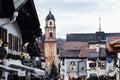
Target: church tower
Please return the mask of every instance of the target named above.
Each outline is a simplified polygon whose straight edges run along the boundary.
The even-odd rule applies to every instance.
[[[45,45],[44,43],[45,56],[47,59],[46,58],[46,63],[48,75],[50,74],[50,70],[53,63],[55,64],[56,68],[58,67],[58,63],[57,60],[58,62],[57,58],[58,60],[57,56],[57,52],[56,39],[56,32],[55,19],[52,13],[51,12],[50,10],[49,13],[46,17],[45,22],[46,22],[45,25]]]

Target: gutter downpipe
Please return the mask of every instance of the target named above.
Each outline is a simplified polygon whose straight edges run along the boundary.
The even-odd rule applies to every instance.
[[[0,25],[0,27],[7,25],[16,21],[16,19],[18,16],[18,12],[14,12],[12,19],[13,20],[11,20]]]

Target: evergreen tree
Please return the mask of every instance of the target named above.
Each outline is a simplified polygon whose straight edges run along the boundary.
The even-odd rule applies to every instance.
[[[56,78],[58,74],[57,71],[57,67],[56,67],[54,62],[53,61],[52,66],[50,72],[50,73],[49,77],[53,79],[54,78]]]

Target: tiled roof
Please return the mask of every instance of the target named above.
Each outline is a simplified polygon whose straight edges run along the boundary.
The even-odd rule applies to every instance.
[[[72,58],[79,57],[80,50],[76,51],[64,51],[60,53],[60,57],[67,57],[65,58],[69,57],[67,58],[71,57]]]
[[[82,50],[79,56],[81,58],[87,58],[89,55],[89,53],[93,53],[96,52],[96,49],[82,49]]]
[[[78,41],[80,42],[65,42],[64,45],[64,50],[81,50],[81,48],[85,48],[88,47],[88,42],[82,42]]]
[[[64,39],[58,38],[57,41],[57,48],[60,50],[64,50],[64,43],[67,41]]]

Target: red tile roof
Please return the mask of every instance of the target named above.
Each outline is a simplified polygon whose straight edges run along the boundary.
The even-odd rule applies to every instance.
[[[89,53],[97,52],[96,51],[96,49],[82,49],[79,55],[80,58],[84,58],[88,57]]]
[[[75,50],[77,51],[62,51],[60,55],[60,57],[63,57],[70,58],[68,57],[73,58],[79,58],[79,56],[80,50]]]
[[[64,45],[64,50],[81,50],[81,48],[85,48],[88,47],[88,42],[82,42],[78,41],[80,42],[65,42]]]
[[[112,36],[108,37],[108,43],[118,40],[120,40],[120,36]]]

